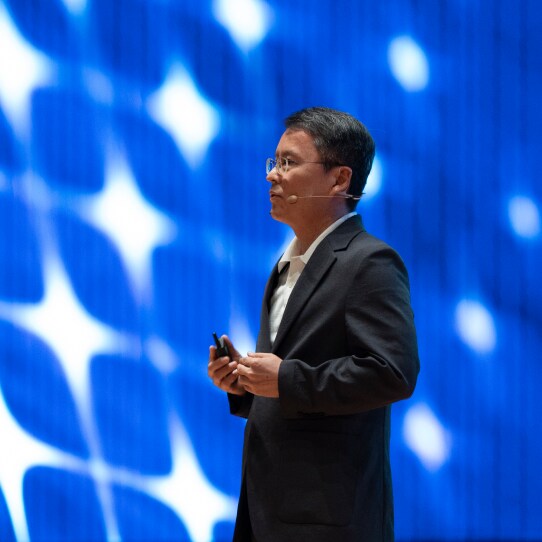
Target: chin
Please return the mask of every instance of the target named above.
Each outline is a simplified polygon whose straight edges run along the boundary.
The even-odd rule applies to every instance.
[[[270,211],[270,216],[276,221],[284,224],[293,228],[291,219],[288,218],[285,214],[280,212],[276,212],[276,210],[272,209]]]
[[[282,213],[274,207],[272,207],[269,212],[270,216],[275,220],[281,222],[286,222],[285,220],[284,213]]]

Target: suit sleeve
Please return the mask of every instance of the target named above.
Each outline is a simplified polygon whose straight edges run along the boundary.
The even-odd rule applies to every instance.
[[[419,370],[419,363],[413,313],[411,308],[408,275],[402,260],[391,248],[386,246],[362,258],[349,287],[344,306],[345,355],[314,365],[300,359],[284,359],[279,370],[279,395],[281,410],[285,417],[294,418],[309,415],[345,415],[358,413],[381,407],[408,397],[413,393]],[[337,333],[339,329],[330,329],[330,333]]]
[[[241,396],[228,393],[227,395],[231,414],[234,415],[245,418],[248,418],[253,399],[253,394],[247,392],[245,395]]]

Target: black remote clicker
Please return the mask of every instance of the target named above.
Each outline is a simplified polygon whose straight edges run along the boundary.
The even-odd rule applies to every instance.
[[[213,336],[216,347],[216,354],[217,358],[218,358],[226,356],[231,357],[229,351],[228,347],[224,340],[222,338],[218,338],[217,334],[213,332]]]

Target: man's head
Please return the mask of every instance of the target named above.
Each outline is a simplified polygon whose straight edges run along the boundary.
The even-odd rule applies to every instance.
[[[291,115],[285,121],[286,129],[278,143],[274,159],[270,158],[266,165],[267,179],[270,183],[271,217],[292,227],[298,237],[312,238],[346,213],[354,209],[364,187],[371,168],[375,150],[374,141],[365,127],[350,115],[329,108],[307,108]]]
[[[360,122],[349,114],[328,108],[320,107],[311,107],[295,112],[284,120],[286,128],[293,131],[298,130],[308,133],[312,138],[324,167],[327,171],[336,166],[348,166],[352,171],[348,193],[356,197],[360,197],[366,184],[372,165],[375,153],[375,143],[367,128]],[[346,200],[352,211],[356,206],[358,200]]]

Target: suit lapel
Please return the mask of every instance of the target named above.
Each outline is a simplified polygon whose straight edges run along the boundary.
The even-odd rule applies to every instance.
[[[273,346],[273,351],[276,351],[282,341],[294,323],[299,313],[305,305],[313,293],[328,270],[336,260],[334,253],[328,247],[324,247],[325,239],[312,256],[300,276],[291,294],[285,309]]]
[[[262,304],[260,319],[260,327],[256,349],[257,352],[270,352],[272,348],[270,338],[270,303],[272,295],[276,287],[279,277],[278,266],[276,263],[267,282],[264,293]],[[283,272],[287,272],[287,270],[283,268]]]
[[[322,241],[313,254],[300,276],[288,301],[271,351],[275,352],[288,333],[302,309],[319,286],[327,273],[337,259],[335,252],[346,249],[351,240],[363,230],[360,216],[356,215],[342,224]],[[267,299],[267,333],[269,330],[269,300],[274,290],[274,285]]]

